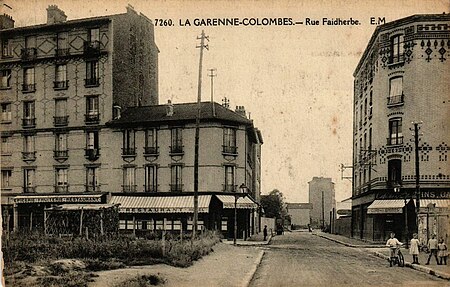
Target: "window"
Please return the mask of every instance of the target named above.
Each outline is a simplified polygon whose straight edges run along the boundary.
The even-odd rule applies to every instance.
[[[0,89],[6,89],[11,88],[10,82],[11,78],[11,71],[10,69],[0,70],[0,73],[1,79],[0,86],[1,84]]]
[[[235,180],[234,181],[235,176],[234,175],[235,171],[235,167],[233,166],[225,166],[224,168],[225,174],[225,178],[224,191],[229,192],[234,192],[236,191]]]
[[[88,133],[87,131],[86,142],[86,152],[85,156],[89,159],[92,160],[96,160],[99,156],[100,155],[99,150],[99,132],[97,131],[89,131]]]
[[[394,160],[389,160],[388,165],[388,182],[390,186],[400,185],[401,183],[401,160],[399,159],[392,159]]]
[[[400,118],[394,118],[396,119],[391,119],[389,122],[389,136],[387,144],[392,145],[403,144],[402,127],[402,119]]]
[[[86,97],[86,123],[98,123],[99,119],[99,100],[98,96],[88,96],[90,97]]]
[[[133,130],[124,130],[123,133],[123,140],[122,155],[135,155],[135,131]]]
[[[2,155],[9,154],[10,154],[9,137],[1,137],[1,153]]]
[[[23,103],[23,126],[26,127],[31,127],[35,126],[35,105],[34,101],[27,101]]]
[[[68,169],[66,168],[57,168],[55,174],[56,172],[56,180],[55,191],[58,192],[67,192],[68,190]]]
[[[155,129],[148,129],[147,131],[146,129],[145,140],[145,154],[156,154],[158,153],[157,140],[157,130]]]
[[[171,185],[170,185],[172,193],[173,192],[181,192],[183,188],[182,181],[182,166],[180,165],[172,165],[171,168]]]
[[[25,135],[24,138],[23,151],[22,156],[23,154],[23,160],[35,160],[35,139],[34,135]]]
[[[4,58],[8,58],[13,56],[12,51],[12,47],[10,39],[2,39],[2,57]]]
[[[123,191],[126,192],[136,192],[135,177],[135,167],[125,167],[123,170]]]
[[[391,63],[395,63],[402,62],[403,60],[403,55],[404,49],[403,44],[404,46],[403,39],[403,35],[396,35],[391,38]]]
[[[366,121],[368,108],[367,101],[367,97],[364,101],[364,115]]]
[[[67,107],[67,100],[65,99],[56,99],[55,102],[55,108],[54,125],[57,126],[63,126],[68,124]]]
[[[390,89],[388,101],[388,105],[403,103],[403,77],[396,77],[390,79]]]
[[[68,87],[67,72],[67,65],[65,64],[61,64],[63,65],[57,65],[55,69],[55,74],[54,89],[65,89]]]
[[[157,166],[153,165],[149,165],[145,166],[145,192],[157,192]]]
[[[24,92],[34,92],[35,90],[35,71],[34,67],[27,67],[29,68],[24,68],[24,76],[22,90]]]
[[[26,193],[30,193],[35,192],[35,182],[34,184],[35,178],[35,170],[33,169],[25,169],[23,170],[24,174],[24,192]]]
[[[11,113],[11,103],[2,103],[1,106],[2,116],[1,120],[3,121],[1,122],[10,122],[12,120]]]
[[[65,133],[59,133],[61,134],[56,134],[55,139],[55,149],[54,154],[55,158],[66,158],[68,155],[68,150],[67,145],[68,135]]]
[[[171,144],[172,142],[171,149],[171,153],[183,153],[182,133],[182,128],[172,128],[171,131]]]
[[[101,191],[100,190],[100,188],[98,184],[98,174],[97,176],[98,171],[98,167],[87,167],[86,174],[86,191],[91,192]]]
[[[99,84],[99,62],[95,60],[93,61],[87,61],[86,64],[86,73],[85,86],[98,86]]]
[[[57,56],[65,56],[69,55],[68,40],[68,32],[62,32],[57,34],[57,50],[56,52]]]
[[[99,28],[93,28],[89,30],[89,40],[90,42],[99,41],[100,39],[100,35]]]
[[[2,170],[1,172],[2,176],[1,181],[2,186],[1,184],[2,189],[9,188],[10,186],[10,180],[12,175],[12,171],[10,170]]]
[[[223,131],[223,153],[234,154],[238,153],[237,152],[236,141],[236,129],[232,128],[224,128]]]

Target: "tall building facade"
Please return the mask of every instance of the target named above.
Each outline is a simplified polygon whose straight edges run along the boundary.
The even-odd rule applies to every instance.
[[[152,22],[129,6],[126,13],[121,14],[68,21],[65,13],[53,4],[47,8],[47,24],[14,28],[13,18],[2,14],[0,35],[2,50],[0,61],[1,123],[1,171],[2,181],[1,190],[2,206],[7,224],[18,226],[29,224],[31,214],[26,203],[46,205],[61,202],[104,202],[107,198],[97,193],[110,190],[109,180],[113,174],[113,165],[110,160],[115,152],[109,143],[113,134],[105,124],[113,119],[113,113],[131,106],[158,104],[158,49],[154,40],[154,30]],[[12,200],[18,195],[37,195],[23,199]],[[43,215],[41,210],[34,214],[35,219]],[[40,197],[41,194],[50,194],[54,197]]]
[[[435,233],[440,237],[448,238],[448,207],[450,203],[450,167],[448,159],[450,136],[449,116],[450,48],[450,15],[445,14],[437,15],[415,15],[378,26],[372,36],[354,73],[353,174],[352,217],[352,232],[354,237],[377,241],[387,239],[390,232],[394,232],[403,240],[410,238],[412,232],[418,230],[421,240],[425,241],[427,234]],[[419,140],[418,151],[420,172],[419,176],[420,192],[416,193],[416,167],[413,123],[418,123],[419,131]],[[420,204],[419,214],[416,213],[417,197]]]
[[[331,222],[332,214],[330,218],[330,212],[333,213],[336,207],[334,183],[332,182],[331,178],[318,177],[314,177],[309,183],[309,202],[312,206],[312,209],[310,211],[310,223],[312,227],[319,228],[325,228],[329,226]]]

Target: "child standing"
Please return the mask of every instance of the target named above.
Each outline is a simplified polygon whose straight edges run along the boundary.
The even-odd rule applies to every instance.
[[[447,265],[447,257],[448,255],[447,246],[444,242],[443,238],[442,237],[439,241],[438,248],[438,256],[440,260],[440,264],[443,265],[441,264]]]
[[[419,264],[418,260],[419,250],[419,242],[417,233],[415,233],[414,232],[413,237],[410,242],[410,246],[409,253],[413,256],[413,260],[412,264]]]

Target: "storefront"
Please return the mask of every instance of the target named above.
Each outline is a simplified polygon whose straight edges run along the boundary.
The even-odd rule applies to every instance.
[[[450,220],[450,199],[420,199],[420,207],[418,219],[418,223],[419,231],[418,233],[420,242],[426,243],[431,236],[431,235],[435,234],[437,239],[443,238],[446,243],[449,244]]]

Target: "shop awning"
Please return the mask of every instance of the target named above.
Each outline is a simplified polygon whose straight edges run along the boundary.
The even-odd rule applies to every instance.
[[[257,204],[248,197],[246,196],[244,197],[239,197],[237,202],[236,207],[240,209],[248,209],[257,208]],[[223,208],[228,209],[232,208],[234,209],[235,200],[235,196],[231,195],[216,195],[219,200],[223,203]]]
[[[403,213],[403,208],[405,205],[405,201],[404,199],[391,199],[389,200],[375,200],[368,208],[367,213],[370,214],[398,214]],[[409,203],[410,199],[409,198],[406,202],[407,203]]]
[[[101,203],[102,194],[88,194],[68,195],[64,195],[36,195],[18,196],[14,197],[14,203],[20,203],[18,204],[25,203],[97,203],[95,202]]]
[[[110,204],[120,204],[119,209],[120,213],[194,213],[194,207],[193,196],[121,196],[111,196]],[[207,213],[209,209],[209,205],[211,200],[211,195],[198,195],[198,213]]]
[[[435,208],[450,208],[450,199],[420,199],[420,209],[426,209],[430,204],[434,205]],[[416,200],[413,201],[416,202]]]
[[[64,204],[60,205],[54,206],[50,208],[47,208],[44,210],[64,211],[81,210],[99,210],[112,208],[116,206],[118,206],[114,204]]]

